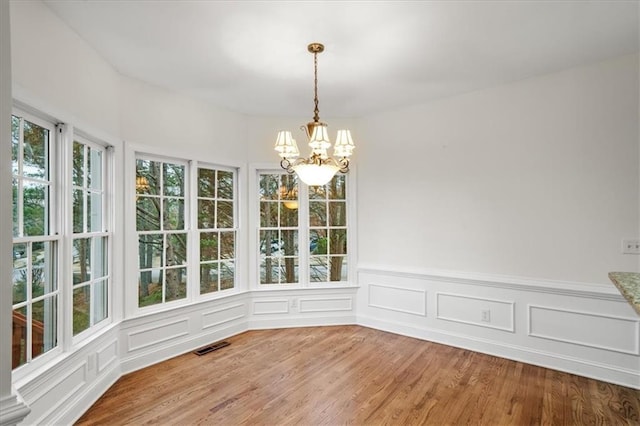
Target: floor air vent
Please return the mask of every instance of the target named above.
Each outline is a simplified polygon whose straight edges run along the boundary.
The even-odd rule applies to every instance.
[[[221,342],[219,342],[200,348],[193,352],[197,355],[201,356],[214,351],[230,345],[230,343],[225,341]]]

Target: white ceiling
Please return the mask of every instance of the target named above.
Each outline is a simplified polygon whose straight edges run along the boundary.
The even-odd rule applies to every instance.
[[[122,74],[204,99],[231,110],[254,115],[313,115],[313,56],[305,50],[310,41],[325,43],[326,51],[319,55],[319,92],[321,117],[341,117],[356,116],[476,90],[545,73],[556,71],[638,51],[639,3],[634,1],[351,1],[257,1],[45,0],[48,6]]]

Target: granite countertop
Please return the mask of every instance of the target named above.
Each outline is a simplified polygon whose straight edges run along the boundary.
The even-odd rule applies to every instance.
[[[611,280],[616,286],[622,294],[628,301],[640,316],[640,273],[622,272],[610,272],[608,275]]]

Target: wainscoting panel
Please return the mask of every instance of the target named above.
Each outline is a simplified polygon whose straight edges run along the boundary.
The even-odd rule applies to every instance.
[[[378,329],[511,359],[640,389],[640,318],[611,283],[585,284],[479,274],[432,271],[409,271],[382,269],[378,265],[360,268],[358,272],[359,293],[356,302],[357,319],[359,324]]]
[[[369,284],[368,301],[368,306],[387,310],[394,311],[416,315],[423,316],[427,315],[426,307],[427,299],[426,291],[421,289],[415,289],[383,284]]]
[[[436,295],[437,311],[437,319],[450,321],[513,332],[515,331],[515,303],[512,301],[507,301],[438,292]]]
[[[238,304],[224,305],[202,313],[202,329],[204,330],[219,326],[226,323],[242,319],[246,316],[246,303],[236,303]]]
[[[100,374],[114,363],[118,358],[118,344],[117,340],[113,340],[107,345],[101,348],[96,351],[97,363],[97,373]]]
[[[307,298],[301,297],[299,300],[299,313],[322,312],[351,311],[353,310],[353,301],[352,297],[321,297]]]
[[[529,328],[528,332],[530,336],[612,351],[635,355],[640,355],[640,320],[635,320],[624,318],[556,308],[548,306],[541,306],[529,305]]]
[[[167,322],[157,325],[145,327],[147,328],[134,331],[128,333],[127,339],[128,345],[127,349],[129,352],[138,350],[165,342],[174,340],[178,338],[189,334],[189,318],[181,318],[171,322]]]
[[[274,299],[272,300],[257,300],[253,302],[253,314],[256,315],[281,314],[285,314],[289,313],[289,299]]]

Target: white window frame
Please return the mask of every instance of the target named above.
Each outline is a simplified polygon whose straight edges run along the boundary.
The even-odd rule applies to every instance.
[[[97,139],[78,129],[70,127],[67,138],[67,177],[71,190],[66,194],[66,202],[67,210],[65,226],[67,230],[66,235],[68,239],[65,255],[67,270],[65,281],[68,285],[66,300],[68,304],[66,323],[69,324],[68,331],[73,345],[82,341],[109,326],[113,321],[113,279],[114,273],[113,248],[114,238],[113,231],[115,202],[113,202],[114,170],[114,151],[113,146]],[[73,146],[76,141],[88,147],[102,152],[102,207],[102,229],[98,231],[77,233],[73,233],[73,191],[80,188],[73,185]],[[73,336],[73,291],[76,286],[73,282],[72,258],[73,240],[79,238],[91,238],[94,237],[106,237],[107,274],[97,279],[93,276],[89,281],[90,289],[90,324],[88,328]],[[106,318],[94,324],[93,315],[95,304],[95,283],[106,279],[107,295]],[[86,221],[83,219],[83,229],[86,229]],[[83,211],[85,218],[88,213],[84,207]],[[95,256],[93,250],[91,255]]]
[[[299,206],[298,235],[299,279],[297,283],[284,283],[260,284],[260,277],[260,201],[259,178],[260,174],[287,174],[287,172],[274,163],[256,163],[250,165],[249,172],[249,210],[249,226],[251,231],[249,235],[250,259],[249,275],[250,279],[250,289],[255,290],[323,289],[350,287],[356,286],[357,255],[356,251],[357,243],[356,206],[355,196],[356,192],[356,176],[355,167],[351,167],[350,172],[345,175],[346,182],[347,234],[347,250],[346,259],[348,268],[346,281],[311,282],[309,278],[310,258],[308,243],[309,237],[308,186],[298,180],[298,200]]]
[[[162,148],[125,142],[124,157],[124,230],[125,238],[123,251],[127,253],[136,253],[136,256],[126,256],[124,260],[124,318],[134,318],[167,311],[205,301],[223,298],[247,291],[246,270],[247,265],[246,222],[242,203],[246,200],[243,189],[246,178],[246,167],[240,162],[216,157],[215,153],[209,155],[200,151],[168,147]],[[138,307],[138,233],[136,229],[136,161],[139,157],[173,163],[185,163],[189,166],[185,176],[185,232],[187,232],[187,298],[142,307]],[[200,295],[199,256],[197,217],[193,203],[197,203],[197,167],[213,168],[220,170],[235,171],[234,223],[236,232],[235,258],[235,279],[234,288]]]
[[[32,305],[53,295],[57,298],[56,307],[56,346],[33,359],[32,353],[32,340],[33,336],[32,327],[32,309],[27,309],[27,320],[28,328],[26,344],[26,362],[12,370],[19,373],[45,364],[62,353],[65,341],[64,334],[64,312],[66,308],[64,301],[64,273],[62,275],[64,242],[60,230],[61,230],[60,217],[65,213],[60,211],[63,198],[60,189],[61,175],[60,171],[62,136],[64,129],[62,125],[55,124],[55,120],[42,118],[15,105],[12,110],[13,115],[49,130],[48,165],[49,176],[47,181],[33,180],[37,182],[47,182],[49,187],[48,212],[48,234],[43,236],[29,236],[19,235],[13,238],[12,245],[21,243],[50,242],[55,246],[53,265],[55,269],[56,290],[33,299],[32,295],[31,276],[27,273],[26,292],[26,301],[15,304],[12,303],[12,311],[17,308]],[[23,126],[21,122],[20,131],[20,138],[21,142],[18,158],[19,166],[18,175],[21,175],[24,143],[23,134]],[[19,232],[23,231],[24,219],[23,203],[19,202],[18,209]],[[19,179],[18,199],[23,199],[23,186],[24,178]],[[32,251],[27,250],[29,258]]]

